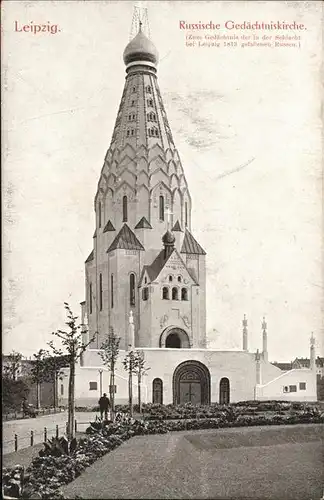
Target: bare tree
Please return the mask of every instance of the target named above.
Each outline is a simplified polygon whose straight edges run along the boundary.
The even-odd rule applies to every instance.
[[[137,375],[138,397],[139,414],[142,410],[141,389],[141,385],[143,376],[145,375],[150,368],[146,366],[146,364],[143,351],[131,351],[127,353],[123,362],[125,370],[129,373],[129,397],[130,413],[132,416],[133,410],[133,404],[132,381],[132,376],[133,374]]]
[[[32,363],[30,373],[32,380],[36,385],[36,406],[38,410],[40,407],[40,397],[41,383],[45,381],[46,377],[45,360],[46,352],[44,349],[40,349],[37,353],[33,355]]]
[[[111,406],[111,417],[114,421],[115,411],[115,371],[117,359],[119,354],[119,350],[120,338],[115,335],[113,328],[110,328],[109,334],[104,340],[101,346],[101,352],[99,353],[104,365],[106,365],[110,372],[110,380],[109,391]]]
[[[78,317],[74,316],[68,303],[64,302],[64,306],[67,313],[67,319],[66,324],[69,328],[69,331],[58,330],[51,334],[59,338],[65,350],[65,352],[61,349],[56,348],[52,340],[48,344],[56,356],[60,356],[67,355],[69,367],[69,377],[68,400],[68,427],[67,432],[69,440],[72,440],[74,436],[75,401],[75,367],[78,360],[83,353],[94,339],[91,339],[87,344],[83,344],[82,341],[81,325],[77,325],[77,321]]]
[[[20,366],[21,366],[22,354],[17,352],[13,350],[7,357],[6,355],[6,359],[3,359],[3,376],[8,379],[13,380],[17,380],[17,376],[19,372]]]

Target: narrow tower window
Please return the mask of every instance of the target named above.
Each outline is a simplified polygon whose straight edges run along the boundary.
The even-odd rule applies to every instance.
[[[89,314],[92,314],[92,283],[90,283],[89,286]]]
[[[175,286],[173,289],[172,287],[172,300],[178,300],[178,290]]]
[[[130,304],[131,306],[135,306],[135,276],[132,272],[132,274],[130,274]]]
[[[169,299],[169,291],[168,287],[163,287],[162,292],[162,299],[167,300]]]
[[[123,208],[123,222],[127,222],[128,218],[128,206],[127,195],[123,196],[123,202],[122,200]]]
[[[159,219],[162,221],[164,221],[164,198],[165,197],[161,196],[159,198]]]
[[[102,223],[101,216],[101,202],[99,202],[98,205],[98,225],[100,229],[101,227],[101,221]]]
[[[188,224],[188,204],[189,203],[185,202],[185,225],[187,228]]]
[[[102,279],[102,275],[100,272],[99,277],[99,301],[100,311],[102,311],[103,305],[103,292]]]
[[[111,291],[110,289],[111,297],[111,308],[115,307],[114,306],[114,277],[112,273],[111,276]]]
[[[188,300],[188,290],[186,288],[182,288],[181,293],[181,300],[186,301]]]

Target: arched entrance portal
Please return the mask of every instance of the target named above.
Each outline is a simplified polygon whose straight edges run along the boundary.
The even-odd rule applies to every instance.
[[[171,333],[167,336],[165,344],[166,349],[167,348],[180,348],[181,346],[181,340],[178,334],[179,333]]]
[[[222,404],[229,404],[230,400],[230,383],[228,378],[225,377],[220,380],[219,391],[219,403]]]
[[[181,404],[189,402],[193,404],[210,404],[210,374],[208,369],[205,365],[198,361],[186,361],[182,363],[175,369],[173,377],[173,400],[174,404]]]
[[[159,346],[167,348],[190,348],[190,344],[188,335],[186,331],[181,328],[175,327],[167,327],[162,333],[160,339]]]

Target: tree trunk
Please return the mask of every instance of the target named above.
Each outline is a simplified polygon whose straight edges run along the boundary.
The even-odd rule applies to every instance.
[[[114,422],[115,416],[115,367],[116,366],[112,365],[110,375],[110,382],[109,389],[111,408],[111,420],[113,420]]]
[[[139,369],[138,374],[138,402],[139,412],[141,415],[142,410],[141,397],[141,372]]]
[[[53,403],[54,411],[56,410],[57,404],[57,391],[58,385],[57,374],[55,371],[53,381]]]
[[[131,418],[133,415],[133,396],[132,377],[132,359],[130,356],[129,365],[129,411]]]
[[[68,427],[67,432],[69,441],[70,440],[72,440],[74,436],[74,430],[75,408],[75,361],[73,360],[70,364],[69,384],[68,403]]]
[[[40,409],[40,383],[38,380],[36,383],[36,408],[39,409]]]

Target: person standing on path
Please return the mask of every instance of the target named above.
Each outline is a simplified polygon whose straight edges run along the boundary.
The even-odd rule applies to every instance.
[[[99,404],[100,414],[102,420],[103,417],[103,413],[105,416],[105,420],[108,420],[108,411],[110,407],[110,401],[105,392],[103,395],[104,396],[101,396],[98,402]]]

